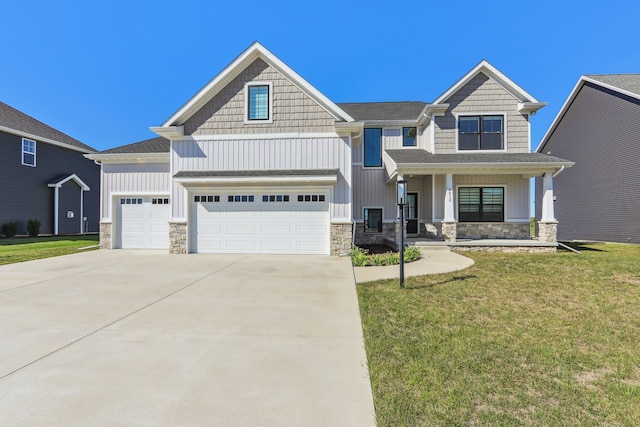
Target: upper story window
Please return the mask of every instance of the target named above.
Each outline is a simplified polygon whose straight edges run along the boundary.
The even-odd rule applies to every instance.
[[[36,167],[36,143],[35,141],[24,138],[22,140],[22,164],[24,165]]]
[[[364,131],[364,167],[382,167],[382,128],[366,128]]]
[[[473,115],[471,116],[462,116],[458,117],[458,150],[500,150],[504,149],[504,116],[500,115]]]
[[[246,122],[272,122],[272,84],[268,82],[253,82],[247,84],[245,87],[246,103]]]
[[[416,146],[417,127],[404,127],[403,130],[403,146],[407,147],[412,146]]]

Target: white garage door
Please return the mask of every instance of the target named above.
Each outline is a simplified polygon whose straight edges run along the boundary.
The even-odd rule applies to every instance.
[[[142,197],[128,196],[119,198],[118,202],[118,218],[119,222],[117,243],[115,247],[122,248],[139,249],[143,248],[154,249],[169,249],[169,224],[170,210],[169,199],[165,197]]]
[[[329,208],[328,193],[304,191],[283,191],[259,192],[243,190],[230,193],[201,193],[192,195],[190,238],[192,252],[209,253],[252,253],[275,254],[329,254]]]

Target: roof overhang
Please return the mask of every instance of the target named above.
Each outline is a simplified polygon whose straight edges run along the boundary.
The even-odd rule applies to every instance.
[[[48,187],[55,188],[59,188],[63,186],[67,182],[71,180],[75,182],[80,186],[83,191],[90,191],[90,187],[85,183],[75,174],[72,174],[67,176],[60,179],[55,180],[47,185]]]
[[[339,171],[336,169],[323,169],[321,170],[253,170],[239,171],[235,170],[227,171],[207,171],[179,172],[173,176],[173,181],[179,183],[186,187],[193,185],[220,185],[224,184],[247,185],[280,185],[285,184],[294,185],[336,185]]]
[[[149,129],[153,132],[160,136],[170,140],[174,140],[182,138],[184,135],[184,126],[168,126],[164,127],[150,127]]]
[[[521,102],[519,103],[518,104],[518,112],[522,114],[531,114],[531,115],[535,114],[538,110],[542,108],[548,104],[547,102]]]
[[[92,151],[72,145],[68,144],[58,141],[25,132],[2,126],[0,126],[0,131],[16,135],[21,137],[30,139],[34,140],[38,142],[42,142],[57,146],[71,150],[76,151],[83,153],[92,153]]]
[[[89,154],[85,154],[84,157],[102,163],[170,163],[170,153],[166,152],[167,153],[111,153],[103,154],[97,153]]]

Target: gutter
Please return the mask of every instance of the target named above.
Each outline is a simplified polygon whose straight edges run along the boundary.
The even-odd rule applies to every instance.
[[[562,165],[560,169],[554,173],[552,174],[552,178],[554,178],[562,172],[564,171],[565,167],[565,165]]]

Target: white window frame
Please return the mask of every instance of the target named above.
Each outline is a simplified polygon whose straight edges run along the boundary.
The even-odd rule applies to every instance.
[[[273,122],[273,83],[265,81],[254,81],[246,83],[244,89],[245,102],[244,111],[245,109],[244,118],[244,124],[269,124]],[[249,119],[249,88],[253,86],[268,86],[268,119]]]
[[[37,144],[35,140],[33,140],[26,138],[22,138],[21,159],[22,166],[23,165],[32,167],[36,167],[37,163]],[[25,142],[29,141],[28,142],[33,142],[33,153],[26,151],[25,150]],[[25,153],[26,154],[32,154],[33,156],[33,164],[27,163],[25,163],[24,158]]]
[[[508,116],[507,112],[485,111],[482,112],[471,111],[467,112],[456,112],[454,116],[455,118],[455,147],[456,153],[498,153],[507,152],[508,145],[507,130],[508,132],[507,126]],[[459,150],[459,117],[473,116],[503,116],[503,149],[499,150]]]

